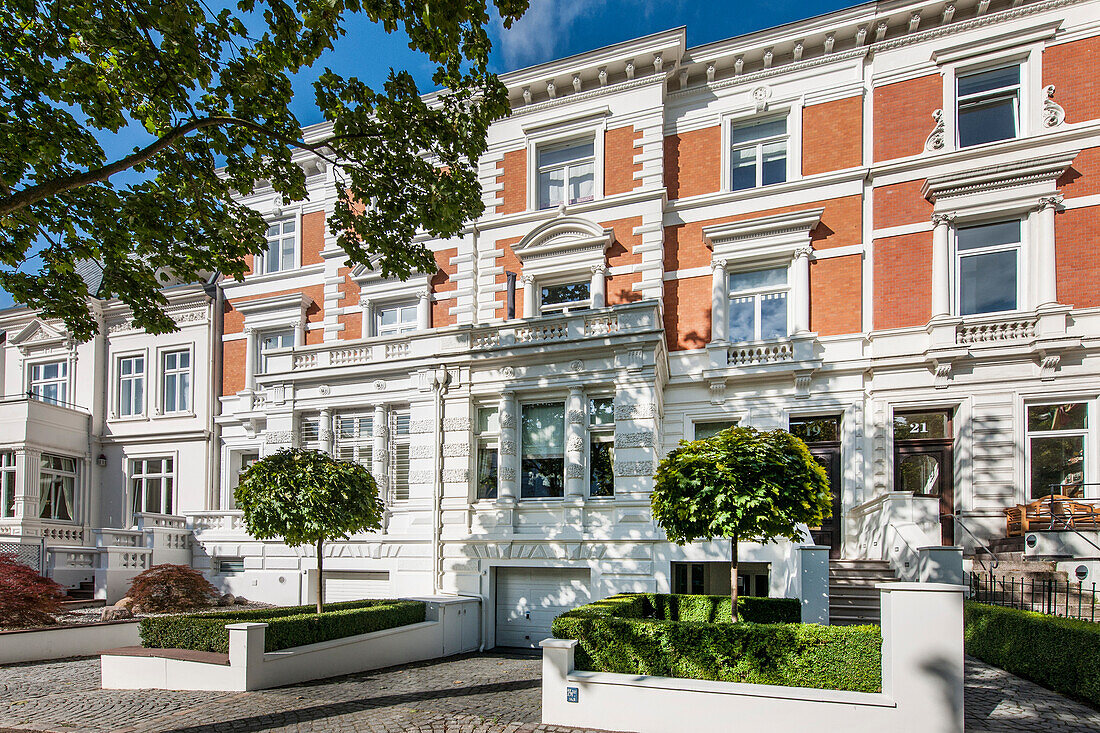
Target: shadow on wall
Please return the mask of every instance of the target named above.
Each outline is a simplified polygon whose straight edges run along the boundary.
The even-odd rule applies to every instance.
[[[955,710],[962,710],[964,705],[963,686],[958,684],[958,667],[948,659],[941,657],[926,661],[921,667],[922,671],[940,684],[941,689],[940,693],[945,701],[948,709]],[[963,733],[962,729],[955,729],[944,733]]]

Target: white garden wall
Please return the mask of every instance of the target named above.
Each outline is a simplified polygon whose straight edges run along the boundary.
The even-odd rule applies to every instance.
[[[0,632],[0,664],[7,664],[94,655],[106,649],[137,644],[140,640],[137,620],[136,621],[108,622],[76,626]]]

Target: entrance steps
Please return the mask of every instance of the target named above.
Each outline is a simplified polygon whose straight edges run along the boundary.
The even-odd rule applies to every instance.
[[[888,562],[879,560],[830,560],[829,571],[829,591],[830,621],[831,625],[878,624],[881,618],[880,593],[876,586],[880,583],[897,581],[896,577]]]

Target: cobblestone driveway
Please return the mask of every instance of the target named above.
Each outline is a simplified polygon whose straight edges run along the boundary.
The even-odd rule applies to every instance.
[[[0,667],[0,729],[56,731],[150,731],[182,733],[209,731],[425,731],[456,733],[517,733],[573,730],[540,725],[539,687],[540,659],[487,653],[389,669],[261,692],[227,693],[99,690],[98,658]],[[983,733],[998,731],[1053,731],[1069,733],[1100,730],[1100,713],[979,662],[968,660],[966,700],[968,732]]]

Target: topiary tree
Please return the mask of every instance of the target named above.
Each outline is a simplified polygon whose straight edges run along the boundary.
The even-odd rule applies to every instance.
[[[133,610],[144,612],[166,612],[185,611],[209,606],[218,598],[219,592],[202,574],[189,566],[165,563],[156,565],[135,576],[126,595],[133,601]]]
[[[9,627],[19,627],[45,625],[56,623],[54,616],[62,610],[60,604],[66,595],[65,589],[54,581],[41,576],[31,568],[21,563],[11,554],[0,554],[0,626]]]
[[[322,451],[301,449],[285,449],[256,462],[244,473],[234,494],[237,506],[243,510],[246,528],[255,537],[262,539],[281,538],[288,546],[315,545],[317,554],[317,613],[322,613],[324,596],[322,550],[324,541],[348,537],[355,532],[380,528],[384,507],[379,497],[376,482],[366,468],[359,463],[338,461]]]
[[[731,427],[703,440],[684,441],[659,463],[651,499],[654,518],[670,539],[680,545],[727,536],[731,542],[731,581],[732,621],[738,621],[737,603],[738,541],[770,542],[782,537],[795,541],[800,540],[799,523],[817,527],[831,512],[831,496],[827,476],[801,439],[781,430],[763,432],[747,427]]]

